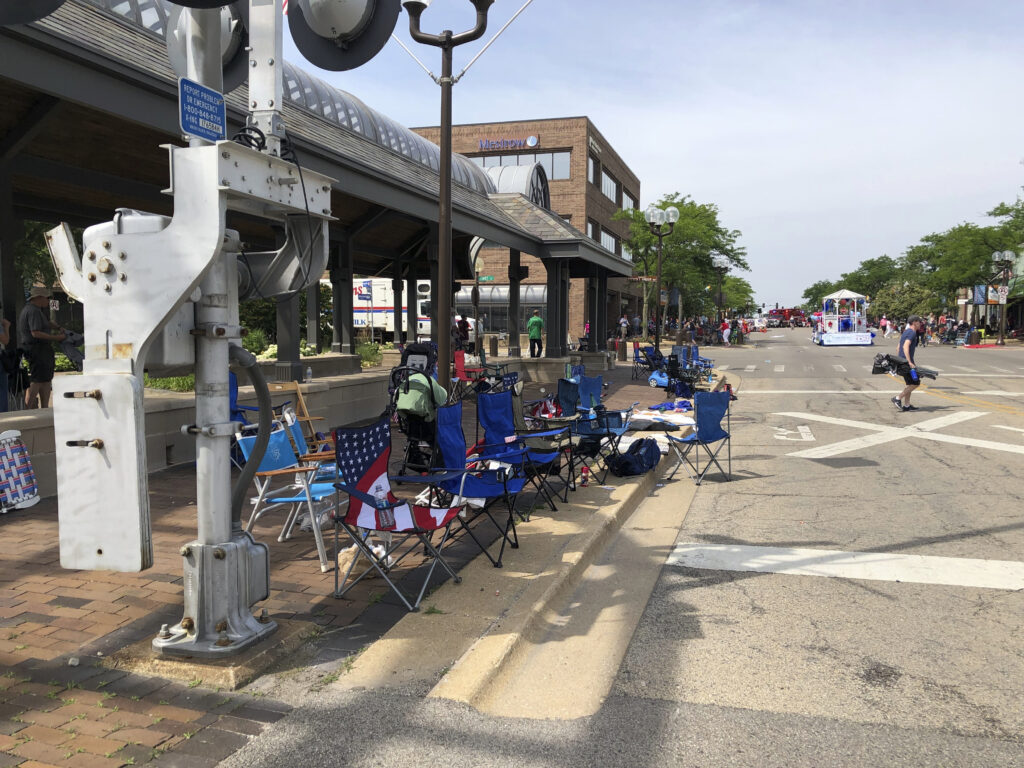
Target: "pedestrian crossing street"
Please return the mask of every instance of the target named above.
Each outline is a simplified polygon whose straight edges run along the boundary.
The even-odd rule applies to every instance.
[[[780,374],[788,372],[809,374],[834,372],[839,373],[857,373],[861,370],[871,373],[872,366],[867,364],[849,368],[840,364],[820,365],[801,364],[797,365],[773,364],[769,361],[762,365],[754,364],[743,366],[733,366],[726,364],[715,366],[716,370],[724,372],[731,370],[746,373],[771,372]],[[954,365],[944,368],[928,365],[927,368],[937,371],[947,377],[960,378],[970,376],[997,378],[1024,378],[1024,366],[1008,367],[985,365],[973,367]]]

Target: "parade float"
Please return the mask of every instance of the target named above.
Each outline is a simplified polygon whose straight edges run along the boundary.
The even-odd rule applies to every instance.
[[[848,290],[843,289],[824,297],[821,313],[814,313],[815,322],[812,340],[817,344],[824,346],[843,346],[848,345],[869,346],[873,344],[874,335],[868,327],[865,306],[866,297]]]

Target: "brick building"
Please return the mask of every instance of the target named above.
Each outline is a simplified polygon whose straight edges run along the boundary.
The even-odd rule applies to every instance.
[[[623,243],[629,234],[629,223],[611,218],[621,208],[637,208],[640,198],[640,181],[587,116],[494,123],[453,125],[452,150],[486,168],[542,164],[549,182],[550,210],[618,257],[633,260]],[[478,273],[491,281],[480,283],[484,297],[488,288],[497,295],[507,296],[509,250],[484,245],[477,260]],[[542,297],[547,274],[537,258],[523,253],[521,265],[529,267],[529,275],[524,278],[518,330],[523,333],[526,319],[535,307],[544,310]],[[606,303],[607,321],[610,327],[624,311],[635,315],[642,306],[638,287],[621,277],[607,280]],[[586,317],[591,317],[588,303],[596,293],[589,284],[594,278],[572,278],[569,289],[569,336],[582,336]],[[488,331],[512,330],[506,306],[485,306],[483,298],[480,310],[489,312]],[[432,142],[440,143],[439,127],[410,129]],[[601,342],[609,328],[595,330]]]

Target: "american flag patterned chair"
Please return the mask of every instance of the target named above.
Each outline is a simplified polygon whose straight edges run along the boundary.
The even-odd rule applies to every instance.
[[[338,493],[334,517],[335,573],[335,598],[341,598],[361,580],[374,571],[382,577],[410,611],[417,611],[438,564],[458,583],[462,579],[443,558],[440,551],[450,535],[451,526],[463,508],[461,504],[435,507],[398,499],[392,492],[391,479],[405,483],[418,483],[432,486],[444,479],[458,478],[458,473],[438,473],[421,476],[388,477],[391,448],[391,436],[388,416],[370,425],[354,428],[338,428],[333,431],[339,473],[350,482],[334,483]],[[430,562],[417,595],[409,597],[391,575],[395,566],[421,548],[412,546],[398,553],[409,539],[417,539]],[[350,579],[360,557],[354,558],[342,577],[337,564],[340,529],[345,531],[369,564],[361,573]],[[380,533],[384,546],[372,546],[370,536],[374,533]],[[432,533],[442,531],[441,541],[436,545],[431,541]],[[347,508],[341,509],[342,493],[348,496]],[[431,500],[440,494],[428,493]]]
[[[16,430],[0,431],[0,513],[6,513],[11,510],[30,507],[39,502],[39,491],[27,448],[21,438],[21,433]]]

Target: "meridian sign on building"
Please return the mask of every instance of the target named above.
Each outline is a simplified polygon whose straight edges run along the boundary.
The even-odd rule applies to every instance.
[[[479,139],[479,150],[483,151],[498,150],[511,150],[531,148],[535,147],[539,145],[539,137],[534,134],[524,138]]]

